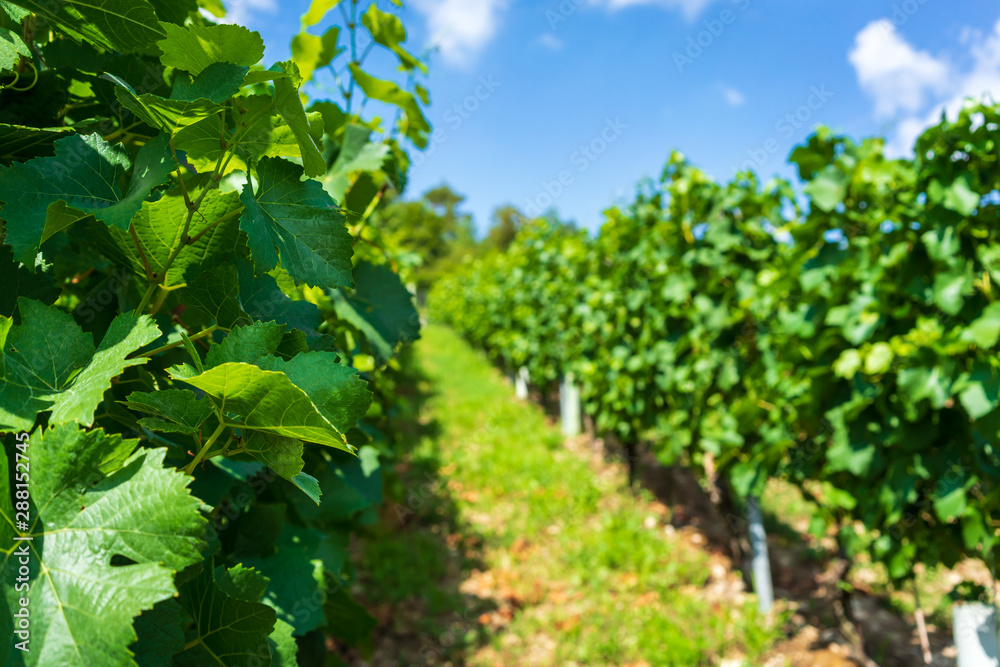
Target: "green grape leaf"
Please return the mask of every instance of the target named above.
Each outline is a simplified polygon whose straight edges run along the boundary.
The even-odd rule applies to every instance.
[[[401,46],[407,37],[405,28],[402,22],[396,15],[380,11],[373,2],[362,16],[362,23],[371,35],[375,42],[393,51],[399,59],[400,64],[404,70],[420,69],[423,73],[427,74],[427,66]]]
[[[250,455],[301,490],[318,506],[322,495],[320,487],[316,479],[302,471],[304,464],[303,456],[304,444],[298,440],[259,431],[249,431],[243,436],[242,448]]]
[[[31,12],[11,3],[9,0],[0,0],[0,11],[8,17],[10,21],[18,24],[22,23],[23,19],[31,15]]]
[[[154,188],[164,183],[176,165],[168,153],[169,137],[161,135],[150,141],[139,151],[127,191],[123,192],[119,182],[132,165],[123,146],[107,144],[98,134],[69,136],[54,142],[56,156],[17,163],[0,172],[0,200],[6,204],[3,210],[7,225],[7,243],[13,247],[17,260],[32,266],[45,229],[50,205],[63,202],[81,217],[92,215],[109,226],[127,230],[133,217]]]
[[[845,438],[836,440],[834,445],[827,450],[828,468],[831,473],[843,470],[847,470],[856,475],[861,475],[870,464],[875,454],[875,445],[852,442]]]
[[[364,172],[359,175],[349,190],[342,204],[344,209],[352,213],[363,217],[368,210],[373,201],[376,201],[380,191],[380,186],[375,180],[370,173]]]
[[[157,16],[163,21],[167,21],[179,25],[183,25],[185,21],[191,13],[198,11],[198,4],[197,0],[149,0],[155,9]]]
[[[184,152],[184,161],[192,166],[199,172],[213,172],[219,163],[219,158],[225,153],[220,143],[223,136],[222,123],[222,113],[202,119],[179,130],[174,137],[174,141],[176,149]],[[246,165],[234,152],[222,172],[222,176],[236,170],[246,170]],[[234,103],[241,104],[239,99]]]
[[[215,567],[210,557],[200,575],[180,586],[180,604],[194,620],[193,636],[187,639],[186,650],[175,658],[175,664],[196,667],[211,665],[237,667],[252,664],[265,666],[270,665],[270,650],[267,640],[274,629],[276,616],[273,609],[254,600],[243,599],[251,582],[239,573],[232,577],[226,577],[226,571]]]
[[[319,506],[321,502],[322,491],[317,479],[303,472],[294,476],[290,481],[306,495],[315,505]]]
[[[961,252],[961,237],[955,228],[950,226],[929,230],[920,236],[931,259],[937,262],[949,262]]]
[[[262,158],[258,165],[258,188],[255,194],[250,183],[245,186],[241,198],[246,210],[241,219],[240,228],[246,233],[256,271],[265,272],[275,268],[280,254],[282,267],[297,281],[324,288],[354,285],[351,273],[352,239],[346,227],[346,219],[337,209],[333,201],[318,182],[301,180],[302,168],[279,158]]]
[[[327,165],[320,150],[319,145],[313,135],[313,130],[304,108],[295,83],[292,78],[282,78],[274,82],[273,104],[275,109],[289,127],[296,138],[300,148],[303,168],[306,175],[312,177],[320,176],[326,173]],[[296,79],[300,79],[295,63],[291,61],[275,65],[289,72]]]
[[[959,176],[947,188],[939,181],[935,179],[930,182],[927,193],[930,200],[958,213],[963,216],[970,216],[980,204],[980,196],[971,189],[965,176]]]
[[[212,265],[222,260],[237,249],[239,234],[237,213],[243,208],[236,192],[221,193],[217,190],[210,190],[196,213],[192,216],[188,234],[194,242],[185,244],[184,228],[189,212],[181,190],[175,188],[156,201],[145,203],[131,224],[144,251],[140,254],[131,235],[126,231],[111,228],[93,229],[95,243],[108,257],[128,267],[137,275],[146,276],[146,263],[165,289],[174,289],[186,285],[186,272],[193,266]],[[177,255],[164,276],[164,269],[170,257],[179,248]]]
[[[304,465],[302,457],[304,446],[300,440],[257,431],[249,431],[244,436],[242,446],[248,453],[286,480],[291,481],[302,472]]]
[[[244,309],[250,316],[259,321],[271,321],[302,331],[312,344],[323,338],[316,332],[324,319],[316,304],[302,300],[293,300],[281,291],[274,277],[267,274],[254,277],[252,264],[248,261],[241,259],[235,262],[240,276],[240,293]]]
[[[184,70],[196,76],[215,63],[229,63],[240,66],[249,66],[257,64],[264,56],[264,42],[259,34],[239,25],[228,24],[211,26],[187,26],[163,25],[167,37],[157,43],[163,54],[160,59],[163,65]]]
[[[231,157],[225,166],[225,173],[235,170],[247,170],[247,166],[263,156],[278,157],[303,157],[299,139],[285,120],[278,114],[271,95],[252,95],[234,99],[233,124],[237,129],[230,139]],[[222,151],[219,140],[222,135],[222,116],[213,116],[183,129],[175,136],[175,146],[187,153],[188,162],[201,172],[214,170]],[[317,113],[307,113],[310,136],[316,144],[322,144],[323,124],[321,115]]]
[[[299,511],[307,521],[327,526],[350,521],[353,516],[366,509],[379,505],[382,501],[382,478],[378,450],[371,446],[365,445],[359,448],[356,458],[343,455],[330,456],[331,460],[324,459],[309,468],[309,473],[316,476],[319,484],[326,494],[326,501],[317,507],[303,505],[297,501]]]
[[[189,75],[181,73],[175,78],[170,99],[190,101],[201,99],[206,99],[217,104],[222,104],[238,93],[250,68],[229,63],[214,63],[192,79]]]
[[[1000,339],[1000,302],[990,304],[984,309],[981,314],[962,331],[961,336],[962,340],[971,342],[984,349],[992,349]]]
[[[201,426],[213,413],[212,403],[205,399],[200,399],[191,391],[175,389],[168,389],[154,392],[132,392],[122,404],[132,410],[143,413],[153,415],[154,419],[140,419],[139,423],[149,429],[164,432],[174,432],[194,435],[200,432]]]
[[[200,560],[205,521],[198,511],[200,503],[186,488],[191,478],[163,466],[166,449],[140,449],[116,471],[102,471],[102,463],[123,448],[120,436],[105,434],[102,430],[80,431],[74,424],[51,428],[30,439],[32,501],[35,507],[30,528],[24,532],[34,540],[14,543],[14,516],[8,515],[9,505],[0,504],[0,537],[5,545],[15,545],[29,553],[32,637],[31,652],[19,653],[9,641],[7,660],[30,665],[59,665],[132,664],[127,647],[137,639],[131,623],[138,614],[175,595],[174,573]],[[5,593],[0,613],[0,625],[11,627],[11,614],[20,607],[14,585],[18,572],[18,548],[7,546],[0,553],[0,575]],[[14,467],[13,457],[0,456],[0,497],[11,498],[8,471]],[[115,558],[124,559],[129,565],[114,565]]]
[[[276,81],[282,79],[291,79],[298,87],[302,82],[301,77],[295,72],[278,71],[272,70],[253,69],[248,74],[244,82],[244,86],[250,86],[262,83]]]
[[[927,399],[936,410],[943,407],[950,394],[951,380],[942,367],[916,367],[904,369],[899,373],[897,384],[899,391],[909,402],[916,403]]]
[[[225,107],[208,99],[202,98],[190,100],[167,99],[150,93],[137,94],[129,87],[120,85],[115,91],[116,98],[123,106],[152,127],[164,130],[167,135],[175,134],[180,130],[204,119],[223,113]]]
[[[256,120],[247,126],[247,131],[240,136],[236,149],[238,154],[253,161],[263,157],[289,157],[304,158],[305,156],[298,136],[291,126],[279,115],[271,115],[254,113]],[[318,145],[322,143],[323,127],[322,116],[317,113],[307,113],[306,118],[309,125],[309,133],[313,141]],[[268,102],[266,96],[262,101],[260,96],[245,98],[249,114],[254,112],[254,107],[260,108],[264,102],[269,110],[274,110],[273,102]]]
[[[323,19],[327,12],[339,5],[341,0],[312,0],[309,8],[306,13],[301,18],[301,22],[303,26],[310,26],[318,24]]]
[[[933,498],[933,504],[936,514],[941,520],[946,522],[962,515],[967,507],[967,499],[966,494],[967,488],[972,486],[976,482],[977,477],[965,478],[956,474],[949,474],[943,476],[934,489]]]
[[[969,374],[961,378],[956,384],[956,389],[960,389],[959,398],[962,405],[974,420],[981,418],[996,408],[1000,399],[1000,377],[996,371],[986,364],[977,364]]]
[[[22,56],[30,58],[32,53],[23,40],[20,35],[6,28],[0,27],[0,71],[11,72],[20,61]]]
[[[214,574],[215,582],[219,589],[226,594],[237,599],[250,602],[259,602],[267,589],[269,581],[265,575],[257,571],[251,566],[246,566],[242,564],[238,564],[228,569],[222,566],[216,566]]]
[[[184,647],[184,641],[182,609],[176,599],[172,598],[157,603],[151,610],[145,611],[133,622],[138,641],[129,648],[135,655],[135,662],[144,667],[173,667],[173,656],[182,651]]]
[[[54,151],[53,146],[55,141],[73,133],[73,128],[37,128],[18,125],[0,124],[0,161],[23,160],[41,156],[51,156]]]
[[[415,92],[420,99],[422,103],[426,106],[430,105],[430,94],[427,88],[417,83],[414,87]]]
[[[894,356],[893,350],[889,344],[884,342],[878,342],[872,345],[865,358],[864,363],[864,370],[867,375],[876,375],[884,373],[890,369]]]
[[[161,334],[151,318],[127,313],[117,316],[106,333],[99,348],[95,350],[90,333],[86,335],[70,316],[57,308],[46,306],[36,301],[22,298],[18,303],[23,323],[14,327],[8,318],[0,318],[0,341],[3,351],[0,375],[0,428],[22,430],[30,429],[38,413],[52,409],[51,423],[75,421],[88,426],[93,422],[94,411],[114,379],[128,367],[145,363],[145,358],[125,359],[127,355],[157,339]]]
[[[222,1],[223,0],[198,0],[199,6],[217,18],[225,18],[226,14],[226,9]]]
[[[403,132],[418,148],[425,148],[427,144],[427,136],[431,128],[416,99],[412,94],[404,90],[392,81],[378,79],[365,72],[356,64],[350,63],[349,68],[355,80],[366,96],[397,107],[404,113]]]
[[[271,667],[298,667],[297,655],[298,651],[298,646],[293,635],[294,628],[289,624],[279,618],[276,621],[274,630],[267,640],[271,653]]]
[[[256,322],[247,326],[236,327],[218,344],[211,347],[206,357],[206,367],[214,367],[227,363],[244,363],[258,365],[259,360],[275,355],[285,335],[285,326],[274,322]]]
[[[324,613],[327,619],[328,627],[331,634],[351,646],[365,647],[371,645],[372,635],[379,622],[361,605],[355,601],[343,587],[333,591],[328,591],[326,601],[324,605]]]
[[[228,331],[241,324],[250,324],[250,317],[243,311],[239,298],[239,287],[237,270],[232,264],[222,264],[204,271],[189,279],[187,288],[183,290],[181,297],[186,304],[203,312],[213,319],[218,327]]]
[[[368,142],[372,131],[366,127],[355,124],[348,124],[345,129],[343,142],[336,161],[331,169],[322,179],[325,189],[335,201],[342,202],[352,182],[351,175],[359,171],[379,172],[390,150],[388,144]]]
[[[314,351],[301,353],[287,361],[273,356],[260,358],[256,363],[263,369],[283,373],[299,388],[305,392],[324,417],[341,433],[346,433],[364,416],[372,402],[373,395],[355,369],[338,363],[336,354],[331,352]]]
[[[354,270],[356,286],[353,294],[348,295],[341,291],[330,291],[337,316],[358,328],[373,347],[380,363],[386,363],[394,355],[397,344],[414,341],[419,337],[420,321],[410,293],[402,283],[398,275],[387,265],[376,265],[366,262],[359,262]]]
[[[17,306],[18,298],[28,298],[50,305],[55,302],[61,291],[54,283],[53,278],[49,275],[40,271],[34,273],[14,260],[12,250],[6,246],[0,246],[0,284],[3,288],[0,292],[0,316],[9,317],[14,317]]]
[[[235,599],[253,603],[260,602],[270,582],[269,578],[252,568],[241,564],[227,570],[221,566],[215,567],[215,578],[218,588],[224,593]],[[267,643],[270,653],[272,667],[284,665],[296,666],[297,645],[293,636],[294,628],[280,618],[275,621],[274,629],[268,638]]]
[[[132,52],[146,48],[164,35],[163,30],[158,22],[153,6],[146,0],[62,0],[58,2],[49,2],[41,0],[18,0],[17,4],[34,13],[41,19],[52,22],[71,35],[79,36],[99,46],[112,51]]]
[[[345,436],[325,418],[302,389],[297,388],[285,374],[266,371],[247,363],[225,363],[193,377],[186,377],[171,368],[173,376],[205,392],[227,418],[227,425],[245,430],[257,430],[325,445],[349,451]]]
[[[322,585],[323,564],[339,565],[345,561],[346,551],[337,541],[318,531],[313,531],[286,524],[272,554],[264,557],[247,559],[246,564],[257,569],[271,581],[262,602],[275,609],[278,618],[293,626],[295,635],[301,635],[325,625],[322,603],[325,597]],[[329,574],[339,576],[339,569]],[[317,604],[303,604],[303,601],[313,602]],[[317,562],[321,564],[317,573]]]
[[[964,305],[966,296],[970,293],[972,286],[972,280],[966,271],[958,268],[939,273],[935,278],[933,288],[934,302],[948,315],[957,315]]]
[[[862,363],[862,359],[860,353],[855,349],[845,349],[831,367],[835,375],[848,380],[852,379],[861,367]]]
[[[310,80],[315,70],[325,67],[345,49],[338,47],[338,43],[340,28],[332,25],[321,37],[302,32],[293,38],[291,43],[292,57],[304,82]]]
[[[93,422],[95,406],[101,402],[104,392],[111,388],[111,380],[122,374],[125,368],[146,363],[147,359],[143,357],[127,359],[128,355],[156,340],[162,335],[150,316],[127,312],[119,315],[114,319],[89,363],[80,370],[54,401],[49,423],[62,423],[72,421],[88,426]]]
[[[313,103],[308,109],[312,112],[320,113],[323,119],[325,132],[329,135],[331,139],[335,138],[339,139],[340,130],[347,125],[347,117],[343,110],[336,103],[326,100],[321,100]]]
[[[842,203],[847,191],[847,184],[844,174],[831,165],[820,172],[818,176],[806,184],[803,191],[810,196],[812,201],[820,210],[828,212],[833,211],[838,204]]]

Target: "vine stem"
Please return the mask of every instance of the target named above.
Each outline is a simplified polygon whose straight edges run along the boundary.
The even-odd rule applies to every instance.
[[[130,224],[129,231],[139,253],[146,274],[147,280],[153,281],[151,268],[137,235],[134,225]]]
[[[353,234],[356,240],[368,223],[369,219],[383,198],[388,187],[387,183],[381,187],[376,196],[369,205],[363,214],[359,223]],[[345,209],[345,212],[350,212]]]
[[[347,11],[343,4],[339,5],[344,19],[350,32],[350,37],[351,63],[358,64],[356,27],[357,23],[357,0],[351,0],[350,17],[348,17]],[[346,114],[350,117],[353,104],[353,100],[355,88],[355,81],[352,75],[349,84],[346,102]]]
[[[185,474],[192,475],[196,467],[204,458],[211,447],[227,427],[224,421],[220,419],[220,423],[218,427],[198,452],[192,461],[184,470]]]
[[[151,309],[151,315],[156,313],[160,308],[166,299],[169,294],[169,290],[165,289],[161,287],[161,288],[154,303],[152,304]]]
[[[148,352],[136,356],[138,357],[149,358],[161,353],[178,347],[184,344],[183,341],[178,341],[160,347]],[[191,341],[195,341],[206,337],[210,335],[215,331],[219,329],[219,325],[214,325],[193,335],[188,338]]]
[[[188,211],[180,237],[181,241],[168,257],[162,268],[162,275],[157,279],[165,280],[168,271],[186,244],[191,224],[195,214],[199,209],[212,187],[206,185],[195,202],[190,202],[185,189],[184,195],[187,205]],[[160,283],[153,283],[148,288],[135,312],[140,314],[148,304],[157,288],[161,288]],[[212,180],[216,188],[220,179],[220,171],[223,167],[224,160],[229,152],[228,148],[220,154],[217,161]],[[224,112],[221,123],[221,131],[220,142],[224,142],[226,134],[226,115]],[[165,298],[165,293],[157,302],[149,315],[154,315]]]
[[[199,232],[196,236],[192,237],[185,241],[189,245],[193,244],[202,238],[207,233],[212,230],[218,225],[236,216],[241,214],[246,210],[241,205],[240,207],[215,221],[209,224],[206,228]]]
[[[148,303],[159,286],[159,284],[154,282],[149,285],[140,302],[135,311],[137,314],[142,313]]]

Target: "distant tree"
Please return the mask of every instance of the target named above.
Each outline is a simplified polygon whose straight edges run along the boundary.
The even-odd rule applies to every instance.
[[[533,219],[522,214],[520,210],[509,204],[496,208],[491,217],[491,227],[481,244],[483,248],[494,248],[503,252],[510,246],[521,229],[530,224]],[[562,220],[555,209],[549,209],[536,219],[544,219],[561,227],[577,229],[575,222]]]
[[[446,217],[453,219],[457,219],[457,207],[465,201],[465,197],[456,193],[448,186],[444,184],[426,192],[423,197],[424,201],[432,206]]]
[[[466,198],[456,193],[447,185],[441,185],[425,193],[420,201],[391,201],[380,213],[376,222],[386,242],[394,252],[409,259],[403,263],[408,267],[408,279],[415,283],[419,291],[426,289],[442,271],[466,254],[474,252],[475,241],[472,217],[458,209]]]
[[[510,205],[506,205],[496,209],[492,216],[492,225],[483,244],[489,247],[504,251],[510,246],[525,220],[525,216],[516,208]]]

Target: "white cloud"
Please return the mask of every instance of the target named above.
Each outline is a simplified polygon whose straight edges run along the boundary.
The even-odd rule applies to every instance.
[[[248,25],[251,21],[253,15],[261,13],[275,13],[278,8],[276,0],[223,0],[227,10],[226,18],[221,19],[211,16],[212,20],[221,23],[234,23],[242,25]]]
[[[703,9],[716,0],[595,0],[597,4],[602,4],[612,11],[633,6],[652,5],[662,6],[668,9],[677,10],[683,15],[686,20],[692,21],[700,15]]]
[[[413,6],[426,17],[432,43],[439,48],[442,56],[447,63],[454,65],[469,65],[481,49],[485,47],[495,34],[501,19],[500,15],[507,7],[509,0],[414,0]]]
[[[876,117],[896,116],[896,129],[885,150],[890,155],[910,155],[915,140],[925,128],[938,122],[942,112],[954,119],[967,97],[1000,99],[1000,19],[989,35],[974,31],[964,31],[960,43],[968,48],[969,65],[959,68],[945,59],[918,51],[897,34],[893,25],[883,21],[870,24],[858,34],[854,50],[849,55],[863,89],[874,98]],[[876,30],[890,45],[875,43]],[[893,83],[891,71],[898,72],[897,80]]]
[[[559,51],[564,47],[564,43],[551,32],[541,34],[537,41],[544,47],[553,51]]]
[[[856,36],[855,45],[848,57],[855,70],[862,88],[874,98],[876,106],[875,113],[883,117],[891,116],[898,111],[913,112],[923,108],[931,93],[944,93],[949,85],[949,66],[925,52],[916,51],[898,34],[894,25],[886,20],[871,22]]]
[[[746,99],[744,94],[738,90],[734,88],[720,84],[719,89],[726,103],[730,106],[737,107],[741,106],[745,103]]]
[[[431,37],[430,42],[438,48],[446,63],[457,66],[469,66],[477,55],[495,35],[505,12],[513,0],[412,0],[412,6],[425,17]],[[635,6],[652,5],[678,11],[690,22],[698,17],[704,8],[719,0],[567,0],[558,7],[569,6],[568,10],[552,10],[565,21],[581,6],[594,6],[613,11]],[[540,36],[539,43],[554,50],[562,49],[562,42],[552,34]],[[241,0],[248,3],[271,3],[276,0]]]

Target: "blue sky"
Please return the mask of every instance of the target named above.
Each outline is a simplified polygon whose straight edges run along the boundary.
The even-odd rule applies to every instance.
[[[603,209],[630,195],[641,177],[656,177],[673,148],[722,181],[746,164],[765,176],[794,177],[786,156],[820,123],[853,136],[886,135],[891,153],[905,153],[919,132],[945,109],[954,109],[965,96],[991,92],[1000,100],[1000,5],[993,0],[862,0],[479,0],[410,0],[404,12],[412,52],[437,45],[425,84],[432,93],[428,119],[442,132],[412,168],[409,198],[445,181],[468,198],[465,206],[483,231],[495,207],[508,203],[533,213],[553,205],[562,217],[592,230],[600,227]],[[230,0],[231,17],[262,34],[268,46],[266,61],[284,59],[309,0]],[[332,11],[321,28],[340,16]]]

